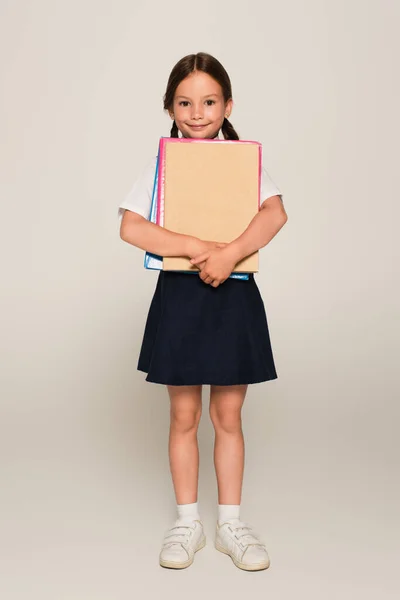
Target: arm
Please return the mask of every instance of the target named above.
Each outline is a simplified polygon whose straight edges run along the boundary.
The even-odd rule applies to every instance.
[[[288,217],[282,203],[280,196],[272,196],[263,202],[259,211],[252,220],[246,230],[237,238],[228,245],[225,251],[230,251],[235,261],[235,265],[241,260],[267,245],[279,231],[287,221]]]
[[[192,264],[198,265],[201,269],[200,276],[203,281],[216,287],[221,283],[223,283],[232,272],[239,261],[253,253],[269,243],[286,222],[288,218],[283,206],[280,196],[272,196],[263,202],[259,211],[252,220],[246,230],[237,238],[230,243],[224,248],[217,251],[213,250],[209,250],[195,257],[191,260]]]
[[[205,242],[195,237],[173,232],[149,221],[137,213],[129,210],[125,210],[121,223],[120,232],[120,236],[122,240],[148,252],[164,257],[175,256],[183,256],[192,257],[208,249],[225,245],[225,244],[218,245],[214,242]]]

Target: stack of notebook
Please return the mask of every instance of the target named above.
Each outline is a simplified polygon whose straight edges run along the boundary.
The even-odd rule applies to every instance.
[[[194,236],[204,240],[210,240],[229,243],[238,237],[247,227],[259,210],[260,200],[261,146],[259,142],[177,138],[161,138],[159,147],[152,198],[150,221],[175,232]],[[168,270],[198,274],[199,268],[191,264],[188,257],[162,257],[146,252],[144,265],[147,269]],[[258,251],[238,263],[230,277],[244,279],[248,279],[248,274],[258,272]]]

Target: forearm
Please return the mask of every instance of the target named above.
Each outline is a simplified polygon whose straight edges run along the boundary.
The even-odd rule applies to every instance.
[[[268,244],[279,231],[287,221],[287,216],[285,210],[281,206],[265,206],[257,213],[247,228],[239,237],[232,241],[229,245],[235,255],[236,260],[236,264],[241,260],[257,251]]]
[[[121,239],[143,250],[163,257],[176,256],[189,256],[190,252],[190,245],[193,240],[191,236],[176,233],[150,222],[136,213],[126,211],[121,224],[120,235]]]

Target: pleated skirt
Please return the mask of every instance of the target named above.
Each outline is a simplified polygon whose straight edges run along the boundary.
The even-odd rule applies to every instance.
[[[270,338],[265,307],[253,274],[247,280],[229,279],[216,288],[204,283],[198,275],[166,271],[160,271],[146,321],[137,369],[147,373],[146,380],[153,383],[178,386],[187,385],[217,385],[222,386],[259,383],[277,378]]]

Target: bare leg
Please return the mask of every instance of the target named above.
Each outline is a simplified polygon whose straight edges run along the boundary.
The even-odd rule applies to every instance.
[[[199,455],[197,433],[202,411],[202,386],[167,386],[170,399],[170,419],[169,456],[170,466],[177,504],[197,503],[199,462]]]
[[[239,505],[241,501],[241,496],[244,467],[244,441],[242,429],[241,410],[247,391],[247,384],[238,386],[211,386],[210,403],[210,415],[215,431],[214,462],[218,486],[218,504],[226,504]]]

